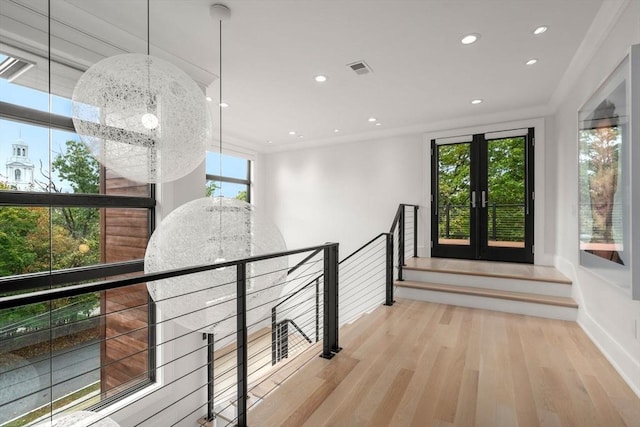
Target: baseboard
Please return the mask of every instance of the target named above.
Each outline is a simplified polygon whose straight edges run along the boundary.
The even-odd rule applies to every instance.
[[[579,309],[577,322],[591,340],[601,352],[636,395],[640,398],[640,361],[636,361],[614,338],[610,336],[604,328],[599,323],[589,316],[581,306]]]
[[[574,291],[573,296],[579,305],[577,322],[590,339],[634,392],[640,399],[640,360],[635,360],[629,352],[621,345],[594,319],[589,314],[582,294],[581,287],[575,265],[564,257],[556,256],[555,261],[556,268],[569,277],[573,282]]]

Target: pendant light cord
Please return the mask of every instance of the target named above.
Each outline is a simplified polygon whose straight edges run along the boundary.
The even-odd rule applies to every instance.
[[[150,0],[147,0],[147,55],[150,56]]]
[[[222,178],[222,115],[222,104],[223,100],[222,93],[222,32],[222,18],[219,22],[219,98],[219,173]],[[223,234],[222,221],[222,179],[220,179],[220,193],[219,200],[220,198],[219,225],[220,232],[219,247],[219,256],[222,257],[222,238]]]

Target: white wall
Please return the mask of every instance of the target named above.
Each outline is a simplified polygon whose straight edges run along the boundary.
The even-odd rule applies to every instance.
[[[577,111],[625,56],[631,44],[640,43],[640,1],[631,1],[584,71],[561,102],[553,120],[554,124],[546,159],[557,164],[557,189],[555,215],[558,226],[556,230],[556,266],[574,280],[574,296],[580,305],[578,321],[639,396],[640,394],[640,322],[640,301],[632,301],[628,290],[622,289],[614,283],[608,283],[606,278],[596,276],[579,265],[577,214],[578,199],[577,168]],[[636,214],[634,220],[637,226],[640,219]],[[632,197],[640,197],[637,191]]]
[[[418,204],[424,191],[422,187],[422,170],[427,166],[422,154],[422,138],[418,135],[392,138],[269,154],[262,156],[261,186],[264,196],[258,199],[282,232],[288,248],[292,249],[319,244],[330,241],[340,243],[340,255],[341,259],[381,232],[388,232],[399,204],[403,203]]]

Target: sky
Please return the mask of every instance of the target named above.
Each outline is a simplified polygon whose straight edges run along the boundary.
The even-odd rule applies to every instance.
[[[0,119],[0,180],[4,181],[6,176],[6,164],[12,153],[12,144],[22,138],[29,147],[29,157],[35,166],[35,174],[36,180],[45,181],[44,175],[40,171],[40,161],[45,171],[50,171],[50,162],[64,150],[66,140],[80,140],[76,134],[8,120]],[[42,111],[48,111],[51,102],[51,112],[60,115],[71,117],[71,100],[15,84],[9,82],[5,79],[0,79],[0,101],[6,102]],[[206,158],[206,173],[220,175],[220,165],[222,169],[222,175],[243,179],[247,178],[247,160],[226,155],[222,156],[222,166],[218,152],[208,152]],[[224,183],[221,188],[224,197],[235,197],[239,191],[246,189],[243,185]],[[68,184],[62,181],[54,175],[53,179],[57,186],[67,192],[72,191]],[[0,54],[0,63],[7,57]],[[50,142],[52,155],[50,156]]]

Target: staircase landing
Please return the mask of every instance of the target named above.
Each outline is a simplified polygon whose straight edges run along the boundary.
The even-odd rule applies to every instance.
[[[565,276],[553,267],[511,263],[435,258],[411,258],[406,260],[404,271],[404,281],[396,281],[397,297],[455,305],[565,320],[576,320],[578,306],[571,296],[571,281]]]
[[[547,282],[571,284],[571,280],[553,267],[527,264],[486,261],[465,260],[444,258],[408,258],[403,270],[414,270],[491,277],[520,279]]]

